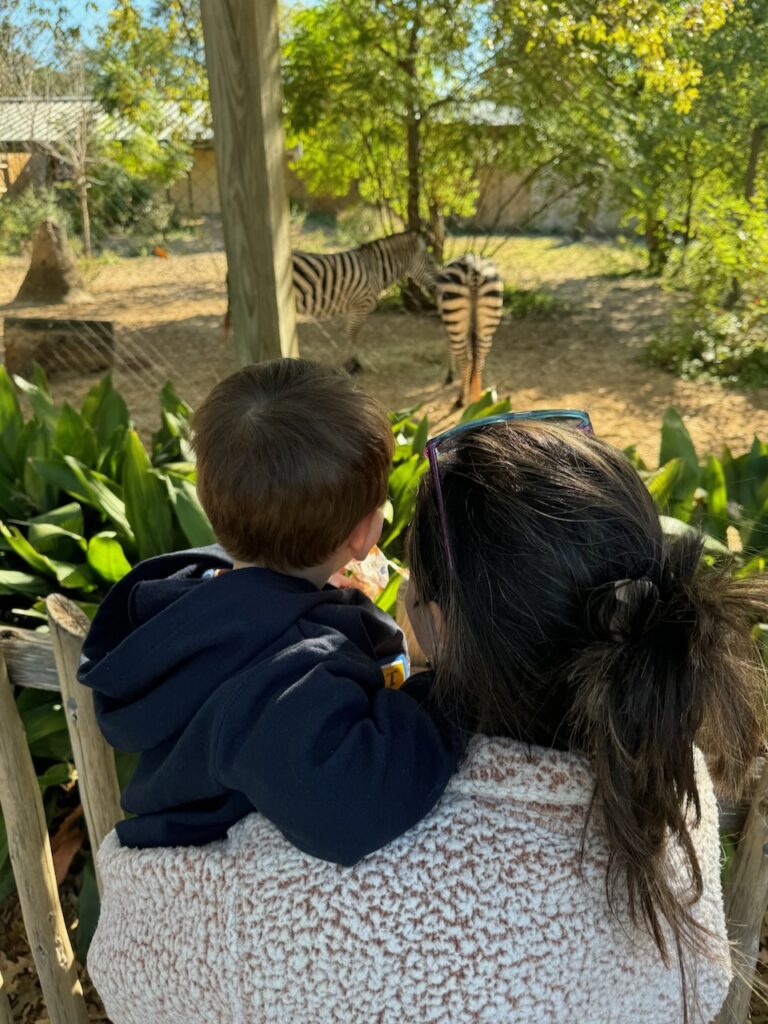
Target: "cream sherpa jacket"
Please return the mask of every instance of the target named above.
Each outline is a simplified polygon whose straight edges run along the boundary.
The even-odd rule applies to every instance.
[[[350,869],[315,860],[293,848],[269,822],[254,814],[234,827],[226,840],[201,848],[122,850],[113,833],[99,852],[105,889],[101,917],[87,963],[113,1024],[562,1024],[678,1024],[683,1019],[677,966],[665,969],[649,936],[632,927],[620,897],[612,915],[605,897],[606,847],[595,815],[580,870],[579,849],[593,782],[586,762],[578,756],[536,748],[531,752],[511,740],[474,738],[465,761],[433,813],[404,836]],[[730,975],[721,897],[717,810],[706,769],[698,758],[703,823],[694,831],[706,889],[695,915],[712,932],[711,957],[692,964],[690,982],[697,999],[691,1021],[710,1022],[725,997]]]

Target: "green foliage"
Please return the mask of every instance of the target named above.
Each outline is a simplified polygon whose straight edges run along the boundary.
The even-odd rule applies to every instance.
[[[768,286],[768,226],[764,216],[765,198],[759,191],[753,201],[740,197],[727,197],[709,204],[707,215],[700,221],[695,241],[669,263],[667,279],[669,285],[684,290],[686,299],[652,340],[647,351],[647,361],[687,378],[709,377],[731,384],[760,387],[768,384],[768,302],[765,297]]]
[[[18,254],[28,245],[40,224],[47,219],[54,219],[70,234],[71,226],[69,217],[59,204],[56,192],[50,188],[27,188],[18,195],[0,199],[0,252],[7,254]]]
[[[211,543],[214,536],[196,497],[188,436],[189,409],[167,384],[160,396],[161,425],[148,450],[132,427],[126,404],[107,376],[89,392],[79,411],[65,403],[59,408],[52,400],[44,374],[36,369],[32,381],[10,379],[4,368],[0,368],[0,620],[38,629],[45,620],[43,600],[50,592],[61,591],[91,616],[107,591],[140,559],[171,550]],[[17,702],[51,817],[55,816],[62,788],[74,779],[68,731],[58,696],[31,690],[18,693]],[[4,827],[0,819],[0,901],[13,887]],[[93,923],[95,894],[87,873],[82,882],[81,909],[84,921]],[[24,415],[19,391],[31,413]],[[78,938],[86,940],[90,923]]]
[[[572,311],[571,306],[558,298],[550,292],[539,289],[522,289],[511,286],[505,286],[503,293],[504,312],[516,319],[549,319],[569,315]]]
[[[168,185],[183,176],[191,165],[191,141],[181,119],[172,131],[168,131],[166,101],[173,100],[180,104],[182,113],[190,111],[192,100],[207,99],[207,86],[199,12],[193,16],[184,0],[175,0],[159,5],[149,14],[128,0],[119,0],[110,8],[107,26],[100,32],[91,57],[96,96],[110,113],[120,117],[121,123],[130,129],[120,140],[107,146],[109,160],[131,178],[148,181],[155,187]]]

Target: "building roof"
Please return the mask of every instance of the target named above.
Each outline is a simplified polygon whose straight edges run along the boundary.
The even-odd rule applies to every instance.
[[[93,118],[95,131],[109,138],[123,140],[130,137],[133,128],[128,118],[108,114],[96,99],[84,98],[30,99],[0,96],[0,147],[53,144],[74,134],[85,115]],[[187,141],[209,143],[213,136],[209,106],[203,99],[185,102],[169,100],[162,102],[161,128],[157,136],[160,142],[182,135]],[[439,117],[442,121],[463,120],[471,124],[501,127],[521,124],[520,110],[486,101],[477,101],[463,104],[454,104],[441,110]]]
[[[96,100],[87,98],[30,99],[7,97],[0,97],[0,144],[52,144],[75,133],[84,116],[92,116],[96,131],[117,140],[129,138],[132,130],[130,122],[124,117],[108,114]],[[167,101],[162,102],[162,126],[157,136],[160,141],[166,141],[180,133],[187,139],[194,141],[210,140],[212,136],[208,106],[205,101],[198,100],[189,102]]]

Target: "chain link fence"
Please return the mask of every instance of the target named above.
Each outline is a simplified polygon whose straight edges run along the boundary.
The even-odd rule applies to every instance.
[[[52,19],[33,19],[0,7],[0,292],[5,340],[23,333],[28,360],[38,355],[57,399],[77,403],[106,370],[110,371],[142,430],[154,426],[159,388],[169,379],[183,398],[194,405],[217,379],[235,368],[233,347],[222,328],[226,304],[226,267],[210,112],[206,101],[177,95],[154,102],[149,125],[145,111],[120,111],[99,97],[93,51],[80,44],[88,13],[71,15],[65,27]],[[62,303],[18,295],[30,266],[35,236],[46,220],[62,227],[80,278],[77,290]],[[49,260],[43,272],[55,280],[57,270]],[[9,369],[17,368],[6,352]]]

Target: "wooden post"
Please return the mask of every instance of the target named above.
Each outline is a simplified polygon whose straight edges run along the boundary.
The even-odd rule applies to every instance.
[[[24,731],[15,703],[4,660],[0,657],[0,802],[8,834],[9,850],[26,929],[51,1024],[87,1024],[88,1017],[72,949],[60,905],[41,795]]]
[[[277,0],[200,0],[214,127],[214,137],[236,347],[241,365],[282,356],[298,357],[289,214],[285,176],[284,134],[282,128],[282,93],[280,80]]]
[[[4,982],[1,973],[0,976],[0,1024],[14,1024],[8,997],[4,989]]]
[[[114,754],[100,732],[94,712],[92,691],[80,684],[77,678],[81,647],[89,624],[88,619],[78,607],[64,597],[55,594],[47,597],[46,604],[54,655],[78,777],[78,786],[92,849],[99,893],[102,889],[96,854],[104,838],[123,817]]]
[[[717,1019],[717,1024],[746,1024],[749,1018],[749,1008],[762,924],[768,905],[768,767],[767,763],[754,794],[742,837],[739,842],[725,884],[725,910],[730,939],[736,943],[737,971],[731,984],[727,999]]]

